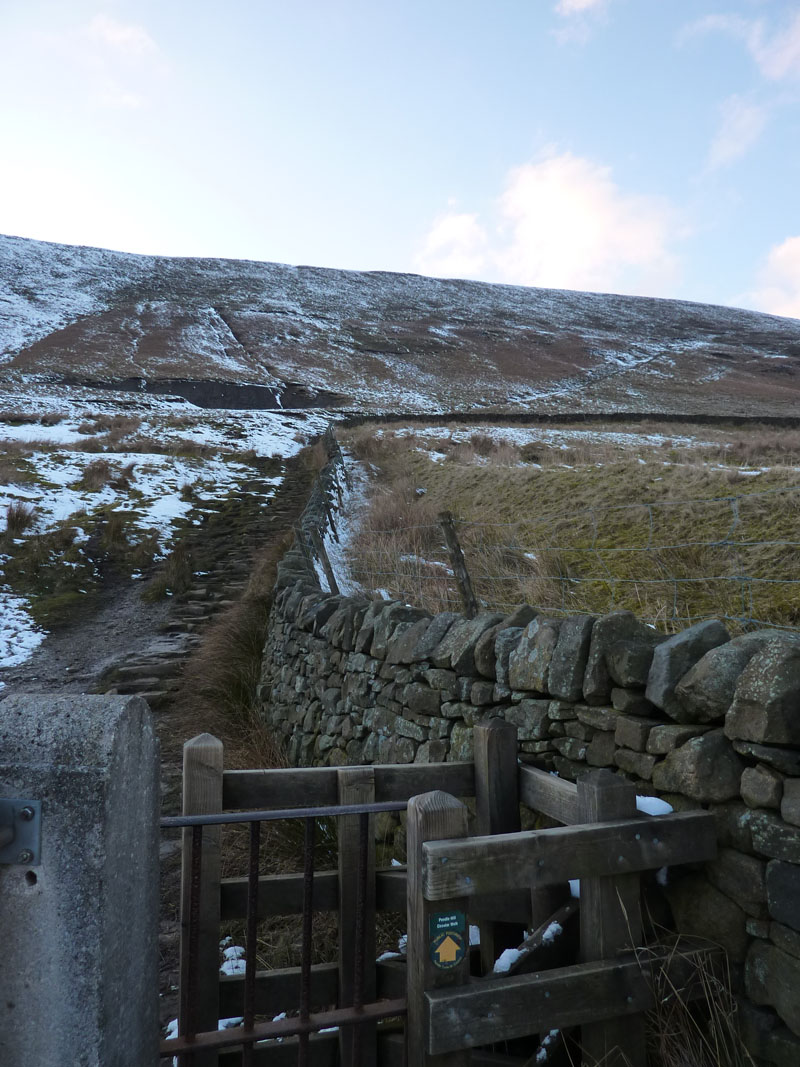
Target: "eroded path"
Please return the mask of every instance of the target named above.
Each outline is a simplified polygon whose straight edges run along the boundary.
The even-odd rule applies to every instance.
[[[143,695],[153,709],[161,747],[162,809],[166,815],[179,812],[182,745],[186,739],[209,728],[202,710],[187,714],[185,694],[191,690],[194,657],[199,657],[213,619],[223,624],[225,612],[234,608],[244,594],[257,559],[285,537],[302,512],[308,497],[310,474],[302,454],[285,461],[283,479],[277,488],[252,480],[234,500],[225,500],[218,522],[210,521],[197,535],[191,554],[202,562],[190,588],[182,595],[150,603],[142,598],[142,583],[121,580],[106,585],[96,609],[48,636],[28,660],[19,666],[0,671],[4,687],[0,692],[0,715],[3,699],[12,693],[87,693],[110,692]],[[160,932],[161,966],[160,986],[162,1023],[175,1016],[178,954],[177,908],[180,874],[179,840],[175,834],[161,843],[162,909]]]

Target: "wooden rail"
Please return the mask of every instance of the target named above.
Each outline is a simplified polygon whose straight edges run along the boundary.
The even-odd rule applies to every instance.
[[[582,1061],[585,1067],[645,1067],[644,1013],[652,1004],[652,968],[667,968],[670,981],[688,997],[696,963],[688,954],[660,956],[640,949],[642,927],[639,900],[639,872],[668,865],[712,859],[717,850],[714,816],[702,811],[652,817],[638,814],[634,786],[608,771],[589,772],[575,785],[526,768],[520,772],[520,793],[527,803],[534,803],[549,816],[574,823],[551,829],[467,838],[454,834],[450,840],[422,840],[415,852],[409,852],[409,912],[411,916],[412,887],[418,886],[427,915],[464,914],[474,899],[555,885],[578,877],[581,889],[581,962],[530,974],[443,984],[441,975],[427,974],[423,991],[409,974],[409,1022],[422,1019],[423,1032],[417,1039],[419,1067],[467,1065],[472,1048],[557,1029],[580,1026]],[[428,959],[435,948],[430,927],[409,921],[409,959]],[[427,798],[417,797],[413,804],[426,812]]]
[[[562,883],[575,878],[612,876],[712,858],[716,839],[715,820],[711,813],[691,811],[644,820],[628,819],[488,837],[475,837],[460,841],[430,841],[423,848],[422,886],[427,900],[442,900],[452,896],[471,896],[490,893],[501,893],[535,884],[546,885]]]
[[[225,771],[222,777],[222,810],[264,810],[297,807],[332,806],[339,803],[338,784],[338,767],[319,767],[315,768]],[[475,769],[471,761],[439,764],[373,765],[376,802],[401,801],[428,790],[435,784],[456,797],[475,796]]]
[[[223,1035],[213,1037],[217,1019],[245,1016],[248,994],[252,1013],[269,1018],[298,1004],[303,984],[301,967],[257,972],[249,995],[244,977],[218,975],[219,922],[244,920],[250,908],[256,919],[303,914],[304,876],[300,873],[219,879],[218,831],[207,827],[203,839],[198,971],[191,983],[201,1006],[194,1028],[207,1030],[191,1061],[195,1067],[296,1064],[302,1041],[308,1067],[363,1065],[431,1067],[520,1067],[530,1061],[479,1047],[560,1028],[580,1026],[584,1067],[644,1064],[643,1012],[650,1006],[653,968],[666,968],[671,982],[690,996],[694,961],[689,952],[673,958],[640,953],[639,872],[713,857],[716,841],[713,815],[700,811],[652,817],[636,812],[635,787],[607,771],[592,772],[576,784],[516,762],[516,728],[498,720],[474,727],[475,763],[224,771],[216,740],[205,735],[186,745],[184,811],[204,814],[408,801],[409,867],[374,868],[374,831],[357,814],[339,817],[339,866],[313,873],[313,911],[339,912],[339,961],[310,966],[307,990],[311,1005],[343,1005],[339,1032],[287,1037],[249,1050],[221,1048]],[[541,967],[542,937],[531,937],[514,974],[492,976],[492,964],[504,948],[522,944],[526,929],[546,930],[552,917],[570,920],[578,902],[564,903],[567,879],[581,882],[579,962],[559,967],[557,952]],[[361,968],[359,997],[377,1010],[381,1001],[408,1002],[408,1060],[398,1022],[349,1026],[354,977]],[[374,918],[379,911],[407,912],[408,958],[375,961]],[[468,945],[453,967],[436,967],[431,952],[431,923],[450,913]],[[523,834],[519,828],[519,803],[562,825]],[[184,831],[185,887],[191,874],[191,829]],[[481,950],[468,951],[469,921],[480,925]],[[181,1014],[189,1013],[189,981],[183,960]],[[474,818],[457,798],[476,797]],[[360,965],[354,956],[360,939],[366,946]]]

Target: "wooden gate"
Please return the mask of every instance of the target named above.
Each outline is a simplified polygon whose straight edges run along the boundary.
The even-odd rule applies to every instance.
[[[185,745],[183,816],[161,820],[164,826],[183,826],[183,889],[179,1036],[162,1042],[162,1056],[177,1056],[181,1067],[313,1065],[317,1067],[462,1067],[523,1067],[529,1057],[495,1051],[504,1041],[579,1025],[585,1065],[644,1065],[642,1013],[651,1001],[650,972],[661,961],[650,951],[646,961],[634,951],[640,944],[639,871],[710,858],[716,849],[713,817],[704,812],[648,817],[637,812],[634,786],[607,771],[591,772],[578,786],[517,763],[516,727],[495,720],[475,726],[475,762],[241,771],[224,771],[222,743],[204,734]],[[538,962],[534,947],[555,918],[564,920],[578,904],[553,906],[551,887],[580,878],[580,963],[533,974],[492,975],[493,963],[504,949],[522,945],[515,968]],[[301,966],[277,970],[256,970],[256,938],[259,920],[269,915],[303,915]],[[265,876],[259,866],[261,824],[276,819],[303,820],[303,871]],[[407,809],[408,867],[375,868],[374,818],[381,812]],[[220,828],[231,821],[250,825],[248,876],[220,879]],[[407,959],[375,960],[375,919],[378,911],[407,913]],[[245,921],[246,973],[229,977],[219,974],[220,922]],[[313,914],[323,910],[338,914],[339,959],[333,964],[312,962]],[[315,871],[313,841],[318,819],[338,821],[338,868]],[[520,803],[563,826],[520,833]],[[691,961],[662,960],[680,986],[691,979]],[[470,924],[480,929],[480,947],[469,948]],[[218,1031],[218,1020],[234,1017],[242,1024]]]

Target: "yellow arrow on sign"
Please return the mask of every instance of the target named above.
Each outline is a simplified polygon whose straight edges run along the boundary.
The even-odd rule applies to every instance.
[[[440,964],[446,964],[453,963],[457,960],[462,946],[452,937],[448,934],[434,952],[438,956]]]

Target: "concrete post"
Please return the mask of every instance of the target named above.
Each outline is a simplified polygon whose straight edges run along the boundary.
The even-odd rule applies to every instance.
[[[9,697],[0,702],[0,796],[42,800],[41,865],[0,866],[0,1063],[22,1067],[153,1067],[158,1061],[158,849],[159,773],[158,745],[148,705],[139,697],[40,694]]]

